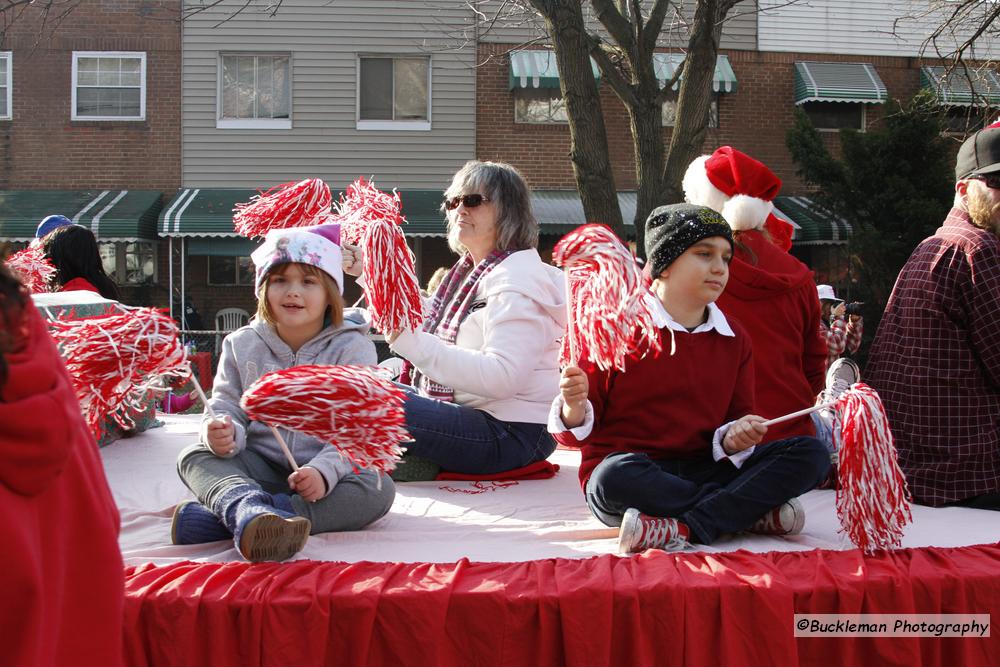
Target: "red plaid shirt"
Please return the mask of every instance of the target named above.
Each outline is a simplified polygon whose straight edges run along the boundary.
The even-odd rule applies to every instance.
[[[966,213],[954,208],[936,234],[920,243],[901,270],[875,338],[864,378],[881,394],[896,441],[900,463],[915,501],[934,506],[1000,491],[1000,321],[1000,238],[971,224]]]
[[[844,318],[838,317],[833,320],[832,324],[828,326],[825,321],[821,320],[820,325],[820,331],[827,343],[828,353],[826,363],[827,368],[846,351],[854,355],[860,347],[863,333],[863,319],[859,318],[855,321],[845,322]]]

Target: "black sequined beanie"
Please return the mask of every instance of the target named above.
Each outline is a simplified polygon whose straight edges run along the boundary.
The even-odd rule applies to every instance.
[[[645,246],[647,259],[654,279],[666,268],[690,247],[702,239],[715,236],[720,236],[726,239],[732,248],[733,242],[732,229],[723,217],[715,211],[707,207],[684,203],[658,207],[651,212],[645,223]]]

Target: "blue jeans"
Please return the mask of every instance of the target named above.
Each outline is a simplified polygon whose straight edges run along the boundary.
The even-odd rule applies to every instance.
[[[710,458],[688,459],[653,459],[645,454],[620,452],[608,455],[594,470],[586,485],[586,502],[596,517],[609,526],[620,525],[622,516],[629,507],[648,515],[677,518],[691,528],[691,541],[709,544],[721,534],[745,530],[771,509],[814,488],[825,476],[830,466],[829,452],[822,442],[812,437],[796,437],[759,445],[739,469],[726,460],[716,462]]]
[[[543,424],[502,421],[483,411],[417,395],[411,387],[402,386],[406,393],[405,408],[406,427],[415,441],[403,444],[407,452],[434,462],[446,471],[468,474],[492,474],[519,468],[547,458],[554,450],[556,445]]]

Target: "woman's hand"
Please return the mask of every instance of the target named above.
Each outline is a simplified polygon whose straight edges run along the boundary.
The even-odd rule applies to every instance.
[[[324,478],[318,470],[309,466],[303,466],[299,470],[292,473],[287,479],[290,488],[299,494],[302,498],[308,502],[315,502],[325,496],[326,492],[326,484]]]
[[[360,247],[346,243],[341,244],[342,254],[342,267],[345,274],[356,276],[360,276],[362,272],[364,264],[364,250]]]
[[[743,451],[759,443],[767,432],[767,428],[763,423],[763,418],[756,415],[747,415],[732,424],[724,436],[722,445],[725,452],[730,455]]]
[[[206,432],[207,445],[214,454],[220,457],[227,456],[233,453],[235,449],[235,429],[229,415],[225,415],[222,419],[217,419],[210,422],[207,427]]]
[[[586,415],[586,404],[589,391],[589,383],[586,373],[576,366],[572,365],[565,368],[562,372],[559,387],[563,403],[561,414],[563,424],[570,429],[578,427],[584,422]]]

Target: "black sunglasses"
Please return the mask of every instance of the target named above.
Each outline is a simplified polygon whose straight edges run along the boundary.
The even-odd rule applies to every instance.
[[[973,179],[982,181],[986,186],[992,189],[1000,189],[1000,174],[989,174],[987,175],[977,175],[972,177]]]
[[[456,209],[461,202],[467,208],[475,208],[490,200],[487,196],[480,194],[468,194],[444,200],[444,207],[449,211]]]

